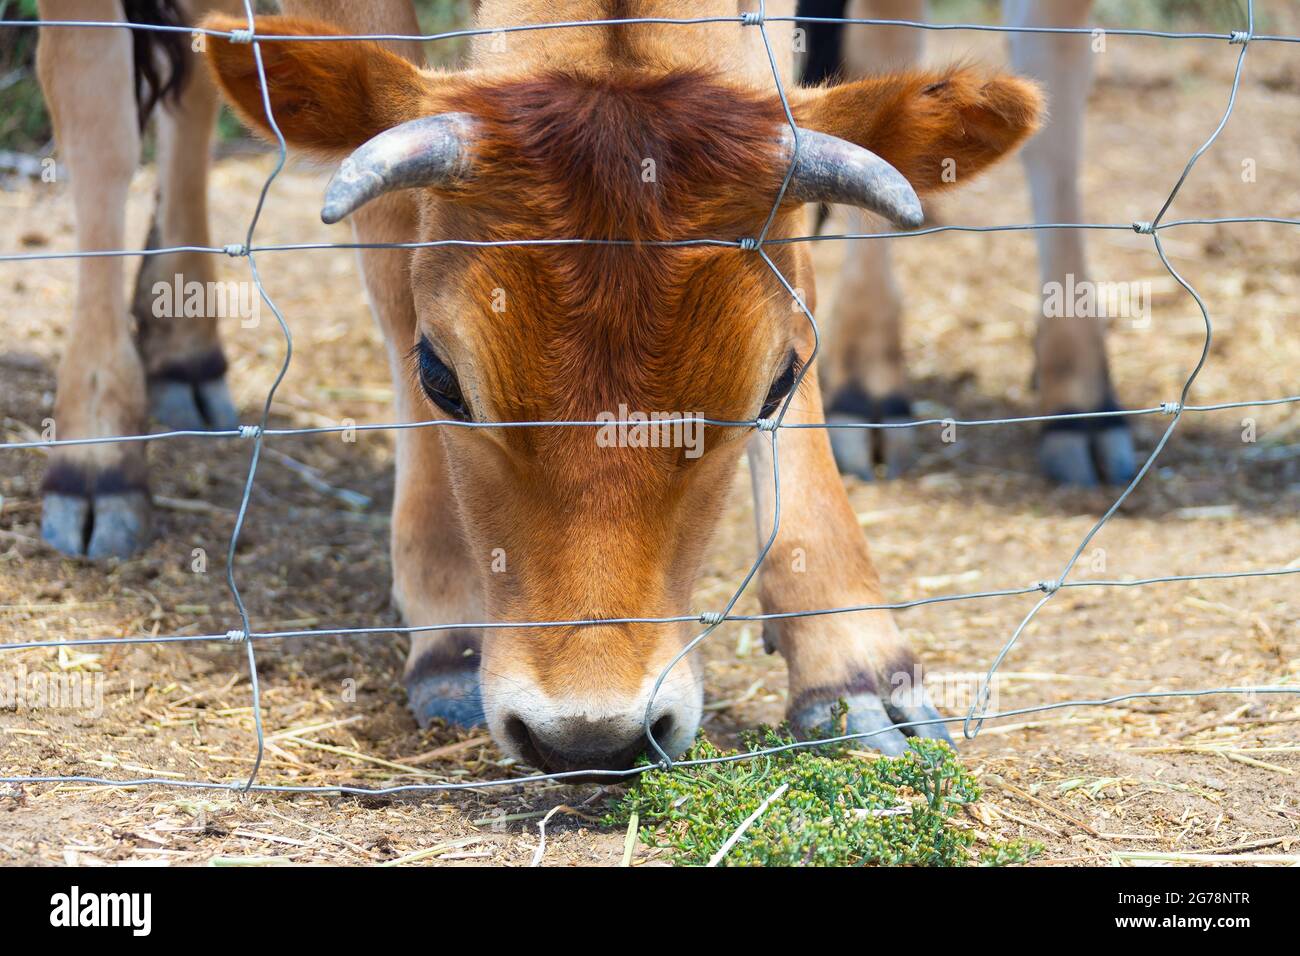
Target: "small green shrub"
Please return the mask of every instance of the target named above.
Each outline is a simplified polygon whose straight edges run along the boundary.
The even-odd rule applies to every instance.
[[[643,823],[638,835],[643,844],[670,849],[670,859],[678,865],[704,865],[752,812],[784,783],[789,789],[773,802],[724,857],[723,865],[789,866],[922,865],[934,866],[997,865],[1022,862],[1042,851],[1040,845],[1023,841],[995,841],[976,851],[974,832],[953,825],[953,812],[979,798],[978,786],[945,742],[913,738],[905,755],[871,761],[845,753],[845,748],[794,749],[746,760],[644,772],[612,806],[606,822],[625,827],[634,812]],[[746,749],[768,748],[794,742],[786,732],[766,729],[746,740]],[[683,760],[727,757],[701,735]]]

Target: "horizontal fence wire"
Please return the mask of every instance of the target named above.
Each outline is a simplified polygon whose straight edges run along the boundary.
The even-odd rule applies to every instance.
[[[1067,708],[1109,706],[1137,700],[1235,695],[1300,695],[1300,686],[1225,686],[1201,689],[1136,692],[1110,697],[1066,700],[992,712],[987,708],[996,671],[1045,605],[1061,590],[1087,587],[1122,588],[1181,582],[1272,577],[1300,573],[1300,566],[1107,580],[1067,580],[1085,550],[1150,471],[1185,414],[1299,403],[1300,395],[1199,405],[1187,403],[1188,395],[1208,358],[1214,325],[1199,292],[1170,264],[1159,235],[1166,230],[1201,225],[1260,223],[1300,227],[1300,218],[1249,216],[1163,220],[1197,161],[1214,144],[1234,112],[1249,45],[1262,42],[1300,43],[1300,36],[1256,34],[1254,0],[1247,0],[1247,29],[1225,33],[926,22],[888,19],[766,16],[764,0],[757,11],[736,16],[565,21],[420,34],[267,35],[257,33],[252,0],[244,0],[247,29],[229,30],[105,21],[0,20],[0,27],[108,28],[201,34],[251,44],[265,113],[279,149],[275,165],[263,184],[243,242],[224,245],[0,255],[0,262],[198,253],[247,258],[254,288],[276,317],[285,342],[285,357],[264,401],[259,422],[221,431],[169,431],[149,434],[3,443],[0,448],[33,450],[85,444],[150,441],[183,437],[251,439],[253,447],[226,559],[226,579],[241,625],[217,634],[87,638],[0,644],[0,651],[89,645],[224,642],[245,645],[258,753],[248,779],[226,782],[158,778],[114,779],[85,775],[0,777],[6,784],[77,783],[119,788],[143,786],[218,789],[246,792],[381,795],[467,790],[600,776],[614,783],[655,768],[684,768],[762,758],[794,749],[867,740],[880,734],[960,722],[967,739],[978,735],[984,722]],[[290,428],[269,428],[271,404],[292,360],[293,338],[288,323],[263,286],[255,257],[263,253],[340,249],[414,249],[431,247],[568,246],[572,245],[695,246],[733,248],[757,254],[808,320],[815,347],[775,418],[731,421],[686,416],[682,423],[754,429],[770,444],[774,498],[773,525],[756,558],[722,610],[677,616],[276,630],[255,631],[236,582],[236,549],[247,512],[265,438],[429,427],[474,428],[592,427],[610,424],[602,421],[470,422],[447,420]],[[491,242],[449,239],[428,242],[255,244],[254,236],[268,193],[287,161],[287,145],[274,118],[260,46],[262,42],[432,41],[530,31],[639,24],[731,24],[758,29],[784,113],[797,145],[759,236],[637,242],[621,240],[552,237]],[[799,135],[765,24],[791,21],[1005,33],[1102,35],[1227,42],[1239,46],[1229,97],[1220,122],[1190,159],[1153,220],[1128,223],[1042,223],[983,226],[937,226],[909,231],[767,238],[793,173]],[[1128,230],[1150,236],[1162,265],[1200,309],[1205,330],[1202,349],[1177,398],[1146,408],[975,420],[929,418],[898,422],[784,423],[786,412],[820,349],[820,334],[814,315],[765,251],[767,245],[877,238],[899,239],[948,232],[1011,232],[1051,229]],[[659,674],[644,720],[644,731],[658,762],[622,770],[582,770],[457,783],[422,783],[373,788],[344,785],[296,786],[257,783],[265,743],[255,642],[315,637],[413,634],[458,629],[546,628],[694,622],[705,626]],[[779,435],[783,429],[824,428],[878,429],[997,425],[1160,414],[1171,419],[1138,472],[1089,530],[1055,578],[1002,589],[941,595],[908,601],[750,614],[733,612],[776,541],[781,519]],[[900,611],[928,604],[1029,595],[1040,595],[987,668],[975,702],[964,716],[911,721],[878,730],[789,743],[706,759],[673,760],[654,737],[649,720],[655,697],[671,670],[723,623],[768,621],[878,610]]]

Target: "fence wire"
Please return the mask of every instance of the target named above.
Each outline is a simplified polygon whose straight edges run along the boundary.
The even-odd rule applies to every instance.
[[[1300,686],[1224,686],[1201,689],[1136,692],[1111,697],[1066,700],[989,713],[992,682],[1000,666],[1042,609],[1060,590],[1085,587],[1122,588],[1181,582],[1282,576],[1300,573],[1296,567],[1168,575],[1128,580],[1067,580],[1085,550],[1151,470],[1186,413],[1300,403],[1299,395],[1200,405],[1186,401],[1209,356],[1214,326],[1201,294],[1172,266],[1160,238],[1162,231],[1198,225],[1260,223],[1300,226],[1300,218],[1257,216],[1163,220],[1197,162],[1221,135],[1236,106],[1247,54],[1253,42],[1300,43],[1300,36],[1255,34],[1255,0],[1247,0],[1247,29],[1222,33],[923,22],[885,19],[766,16],[765,0],[756,11],[734,16],[567,21],[420,34],[259,35],[252,0],[243,0],[247,28],[230,30],[106,21],[0,19],[0,27],[110,28],[198,34],[251,44],[265,114],[279,149],[275,165],[263,184],[243,242],[224,245],[0,255],[0,262],[199,253],[247,258],[253,286],[274,315],[284,339],[285,355],[256,423],[219,431],[176,430],[147,434],[3,443],[0,448],[14,450],[191,437],[251,440],[252,451],[225,563],[226,580],[240,624],[222,633],[49,640],[0,644],[0,651],[116,644],[177,644],[218,641],[244,645],[247,659],[257,751],[252,771],[245,780],[219,782],[152,777],[115,779],[84,775],[0,777],[6,784],[77,783],[114,787],[158,786],[251,792],[380,795],[466,790],[595,777],[617,782],[654,768],[684,768],[754,759],[794,749],[849,742],[941,723],[961,723],[967,739],[977,736],[985,721],[1069,708],[1107,706],[1137,700],[1225,695],[1300,695]],[[741,249],[759,256],[808,321],[815,345],[775,418],[735,422],[690,416],[682,422],[757,430],[770,445],[774,499],[773,525],[756,558],[722,610],[677,616],[507,622],[490,621],[417,625],[258,631],[254,627],[236,581],[236,554],[266,438],[431,427],[458,428],[596,427],[609,424],[598,421],[467,422],[447,419],[300,428],[269,428],[272,401],[292,362],[293,338],[289,325],[263,285],[257,262],[258,254],[332,249],[411,249],[446,246],[479,247],[570,245],[712,246]],[[795,146],[779,191],[758,236],[635,243],[622,240],[553,237],[489,242],[454,239],[427,242],[255,244],[255,234],[269,190],[287,162],[287,145],[273,114],[261,50],[264,42],[430,41],[530,31],[639,24],[733,24],[758,30]],[[767,237],[793,173],[799,135],[765,24],[777,22],[861,24],[938,31],[1105,35],[1228,42],[1239,47],[1227,104],[1218,125],[1191,157],[1153,219],[1130,223],[1041,223],[982,226],[937,226],[909,231],[800,236],[772,239]],[[1130,230],[1150,237],[1162,265],[1200,309],[1205,330],[1201,351],[1177,398],[1146,408],[975,420],[919,419],[897,422],[784,423],[785,416],[821,345],[816,319],[765,250],[768,245],[874,238],[902,239],[946,232],[1007,232],[1045,229]],[[455,783],[423,783],[371,788],[347,785],[299,786],[257,783],[265,743],[255,643],[334,635],[412,634],[454,630],[692,623],[704,626],[659,674],[643,721],[646,738],[659,761],[625,770],[584,770]],[[776,541],[781,522],[780,432],[785,429],[818,428],[880,429],[997,425],[1160,414],[1171,419],[1140,469],[1080,541],[1056,577],[1002,589],[939,595],[916,600],[753,614],[733,613]],[[672,760],[652,733],[650,715],[658,691],[673,669],[724,623],[772,621],[876,610],[902,610],[929,604],[1040,594],[989,666],[965,716],[910,721],[877,730],[797,742],[708,759]]]

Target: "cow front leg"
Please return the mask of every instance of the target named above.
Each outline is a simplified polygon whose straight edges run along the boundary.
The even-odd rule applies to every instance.
[[[1118,407],[1111,387],[1104,338],[1107,316],[1049,309],[1048,304],[1088,285],[1083,231],[1052,229],[1037,231],[1043,300],[1036,338],[1036,376],[1043,414],[1112,411]],[[1078,186],[1079,169],[1083,153],[1083,130],[1091,70],[1091,38],[1085,35],[1012,34],[1011,53],[1016,70],[1038,79],[1045,86],[1052,114],[1049,124],[1026,144],[1023,155],[1030,185],[1036,222],[1086,222]],[[1100,482],[1127,483],[1137,470],[1131,431],[1123,418],[1098,418],[1047,423],[1043,433],[1039,459],[1046,476],[1061,483],[1089,486]],[[1020,26],[1084,26],[1088,20],[1090,3],[1085,0],[1007,0],[1007,22]]]
[[[84,251],[125,248],[124,204],[141,149],[134,100],[131,38],[128,31],[97,28],[44,28],[39,35],[37,71],[53,121],[59,159],[68,170],[74,206],[77,248]],[[110,256],[78,258],[72,321],[58,368],[53,432],[56,439],[97,438],[141,433],[145,426],[145,387],[143,370],[133,340],[124,293],[122,258]],[[147,490],[144,443],[125,442],[55,447],[50,454],[44,484],[42,536],[59,551],[93,558],[130,555],[148,538],[150,504]],[[39,13],[46,19],[123,20],[121,4],[89,0],[43,0]]]
[[[903,751],[908,735],[950,738],[941,723],[899,729],[894,725],[939,718],[919,682],[918,662],[886,609],[768,620],[763,631],[766,644],[784,655],[789,671],[788,717],[798,733],[806,736],[826,730],[839,699],[848,703],[847,726],[831,726],[831,733],[871,733],[862,742],[892,755]],[[781,513],[779,533],[763,565],[760,578],[760,595],[765,613],[775,613],[884,603],[884,595],[864,538],[837,472],[824,429],[781,429],[777,438],[780,469]],[[770,536],[776,499],[769,436],[762,434],[753,437],[749,449],[759,544]],[[824,419],[815,379],[804,383],[784,421],[788,423],[819,423]]]
[[[481,620],[483,614],[476,568],[467,550],[446,472],[442,439],[433,428],[399,431],[392,533],[393,595],[407,625],[418,626],[468,623]],[[413,633],[404,679],[412,712],[422,727],[438,719],[465,728],[485,724],[480,686],[481,633],[471,627]],[[394,378],[409,390],[410,377]],[[490,564],[492,557],[486,554],[482,559]]]
[[[467,551],[451,489],[441,437],[434,427],[396,431],[396,484],[391,537],[394,601],[409,626],[443,625],[482,620],[479,571]],[[438,720],[465,727],[484,724],[480,685],[481,635],[477,630],[459,628],[413,633],[404,677],[411,709],[422,727]],[[399,421],[417,421],[437,417],[427,402],[416,393],[405,362],[415,339],[416,318],[411,289],[409,252],[368,248],[359,255],[371,307],[386,337]],[[378,0],[365,4],[341,0],[287,0],[281,5],[285,14],[323,19],[349,33],[419,34],[420,30],[409,0]],[[409,196],[397,194],[382,197],[351,216],[356,240],[363,243],[411,242],[417,238],[417,214]],[[393,40],[384,45],[418,64],[423,59],[419,43]]]
[[[443,438],[437,426],[396,430],[395,491],[391,532],[394,601],[409,626],[453,625],[483,620],[479,575],[490,572],[493,555],[469,555],[453,493]],[[472,627],[414,632],[403,677],[411,708],[421,727],[439,720],[465,728],[485,723],[480,687],[481,633]],[[418,391],[409,372],[408,354],[415,341],[416,319],[409,275],[409,252],[368,248],[359,254],[369,299],[386,339],[399,421],[420,421],[441,416]],[[408,195],[389,195],[378,199],[352,216],[356,239],[364,244],[409,241],[415,234],[416,211]]]
[[[185,252],[145,257],[138,274],[132,309],[136,320],[137,337],[147,379],[150,414],[164,426],[175,429],[231,429],[239,420],[225,378],[227,364],[220,342],[218,324],[221,319],[250,320],[243,308],[254,303],[254,295],[233,285],[216,295],[216,260],[208,253]],[[175,99],[167,98],[157,109],[158,203],[146,247],[210,246],[207,194],[211,140],[219,102],[216,89],[200,56],[192,51],[187,37],[185,82]],[[232,14],[242,9],[240,0],[199,1],[186,5],[189,22],[211,10]],[[196,315],[192,302],[203,303]]]

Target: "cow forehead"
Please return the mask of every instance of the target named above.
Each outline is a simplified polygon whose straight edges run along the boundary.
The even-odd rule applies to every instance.
[[[707,230],[753,228],[752,218],[769,206],[785,168],[778,158],[783,112],[773,93],[732,85],[720,76],[680,70],[656,75],[638,71],[625,74],[554,73],[468,87],[455,105],[481,120],[481,138],[476,145],[476,185],[467,198],[502,229],[543,226],[566,228],[570,237],[650,241],[713,238]]]
[[[472,363],[477,385],[488,392],[495,417],[525,420],[586,420],[623,405],[643,412],[678,412],[733,420],[754,412],[755,388],[764,387],[788,349],[794,316],[786,293],[761,258],[738,249],[655,249],[583,247],[506,248],[472,252],[458,269],[428,268],[439,284],[420,315],[435,341],[456,340],[460,351],[449,359]]]
[[[502,415],[527,419],[585,419],[623,404],[645,411],[671,411],[726,417],[752,411],[754,382],[768,374],[790,315],[779,283],[755,253],[731,247],[663,244],[685,240],[735,240],[758,233],[783,176],[776,136],[783,120],[778,103],[700,74],[679,72],[656,77],[591,77],[557,74],[478,88],[457,106],[481,118],[484,130],[473,189],[437,206],[425,219],[432,235],[503,241],[555,238],[593,240],[591,244],[426,250],[417,259],[416,276],[445,306],[427,311],[425,321],[462,324],[458,338],[473,343],[472,356]]]

